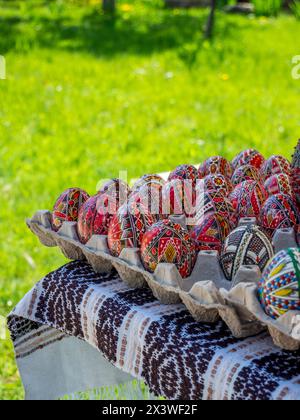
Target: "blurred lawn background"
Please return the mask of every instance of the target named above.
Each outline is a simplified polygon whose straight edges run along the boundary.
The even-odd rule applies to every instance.
[[[215,36],[211,42],[203,40],[202,29],[208,14],[208,9],[173,10],[165,9],[161,0],[119,0],[117,12],[114,18],[102,14],[99,0],[86,1],[84,6],[68,1],[0,1],[0,54],[6,57],[7,80],[0,80],[0,190],[1,194],[0,221],[0,313],[4,318],[29,289],[43,276],[66,262],[58,250],[44,248],[26,228],[24,220],[38,209],[50,209],[58,195],[67,187],[80,186],[93,194],[99,179],[118,176],[119,169],[126,170],[132,178],[144,173],[168,170],[182,163],[196,163],[213,154],[221,154],[230,159],[243,148],[256,147],[267,156],[275,152],[289,157],[300,133],[299,99],[300,81],[291,78],[292,57],[300,54],[299,37],[300,23],[290,14],[282,14],[277,18],[229,15],[217,12]],[[0,340],[0,399],[23,399],[23,391],[17,372],[10,340]]]

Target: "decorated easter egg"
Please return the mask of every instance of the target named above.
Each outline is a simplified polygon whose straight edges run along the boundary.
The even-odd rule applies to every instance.
[[[292,157],[291,170],[291,185],[297,202],[299,209],[300,207],[300,140],[299,140],[294,153]]]
[[[116,211],[121,205],[125,204],[127,200],[131,193],[131,189],[130,188],[126,182],[120,179],[115,178],[105,182],[101,187],[99,191],[100,194],[105,193],[107,197],[112,199],[112,201],[114,201],[116,205]],[[111,205],[113,204],[112,202]]]
[[[290,179],[291,185],[293,192],[295,198],[299,209],[300,209],[300,169],[296,168],[293,168],[291,173],[291,177]]]
[[[259,182],[255,181],[244,181],[236,187],[230,195],[229,198],[237,214],[237,218],[248,217],[255,217],[259,216],[262,206],[267,199],[268,195],[264,187]]]
[[[77,221],[80,208],[85,201],[89,198],[89,195],[83,190],[79,188],[70,188],[63,192],[58,199],[55,204],[53,209],[51,223],[54,231],[58,231],[62,226],[63,222],[68,221],[75,222]]]
[[[232,164],[233,168],[236,169],[240,167],[240,166],[249,165],[253,166],[259,170],[263,164],[265,160],[265,159],[262,154],[255,149],[250,148],[241,152],[233,159]]]
[[[104,193],[102,194],[98,194],[90,198],[81,206],[78,217],[77,229],[79,240],[85,245],[93,235],[108,235],[108,230],[109,224],[114,214],[116,214],[109,210],[108,197],[106,197]]]
[[[223,196],[228,196],[231,191],[232,193],[233,187],[230,181],[230,180],[221,174],[211,174],[206,176],[203,180],[204,186],[203,184],[204,190],[205,191],[216,191],[220,192]]]
[[[183,214],[190,218],[194,214],[195,210],[195,190],[191,184],[183,181],[179,179],[173,179],[165,184],[162,188],[162,205],[163,203],[162,213],[168,215],[181,215]]]
[[[249,165],[244,165],[239,167],[235,170],[231,180],[232,184],[237,185],[245,181],[247,181],[251,180],[258,181],[260,180],[260,176],[259,171],[256,167],[248,164]]]
[[[291,185],[290,178],[289,176],[283,173],[280,174],[274,175],[273,175],[267,179],[264,185],[265,188],[269,196],[280,193],[288,195],[292,197],[294,196],[294,193]]]
[[[276,229],[293,227],[300,224],[300,216],[299,211],[295,202],[290,196],[283,194],[276,194],[269,197],[263,206],[261,210],[260,219],[260,225],[267,229],[273,234]]]
[[[197,225],[201,224],[206,216],[212,214],[216,213],[225,218],[234,226],[237,222],[236,213],[231,203],[232,202],[219,191],[205,191],[204,193],[200,194],[197,193],[196,211],[195,220],[195,224]]]
[[[140,248],[143,235],[146,231],[157,220],[140,204],[135,202],[131,202],[120,207],[116,214],[113,217],[110,223],[108,231],[108,246],[112,255],[119,256],[124,248]]]
[[[130,203],[134,202],[139,203],[145,208],[158,220],[163,217],[162,212],[162,188],[163,188],[161,184],[156,182],[150,182],[145,184],[133,193],[130,197],[128,201]]]
[[[289,176],[290,176],[291,172],[291,167],[289,162],[285,157],[278,155],[274,155],[269,158],[269,159],[265,161],[261,168],[261,169],[260,173],[263,180],[266,180],[273,175],[283,173]]]
[[[148,174],[144,175],[135,182],[132,188],[133,193],[134,192],[138,190],[143,186],[146,184],[151,183],[157,183],[163,186],[165,183],[164,179],[159,175],[155,174]]]
[[[210,174],[221,174],[226,177],[230,179],[232,175],[232,168],[231,163],[227,161],[224,157],[218,156],[213,156],[204,161],[202,165],[200,165],[198,172],[198,176],[199,178],[203,178]]]
[[[273,257],[274,253],[273,247],[270,239],[266,233],[259,227],[255,225],[249,226],[240,226],[231,232],[225,241],[221,254],[221,265],[225,275],[228,280],[233,280],[239,269],[244,265],[256,265],[263,271],[270,259]]]
[[[275,255],[266,268],[259,286],[259,299],[266,313],[271,317],[276,319],[289,311],[300,311],[300,250],[296,248],[292,248],[290,249],[284,250]]]
[[[150,272],[154,272],[159,263],[170,263],[175,264],[183,279],[191,275],[196,259],[196,252],[195,245],[189,234],[189,232],[180,225],[173,222],[169,219],[165,219],[152,225],[143,236],[141,247],[141,256],[144,267]]]
[[[173,181],[171,180],[178,179],[184,181],[188,181],[188,180],[192,182],[192,187],[195,188],[198,175],[197,170],[193,165],[179,165],[174,171],[169,174],[168,181]]]
[[[232,226],[228,220],[222,216],[217,213],[206,215],[200,224],[193,227],[190,233],[192,238],[195,242],[197,251],[210,250],[215,250],[221,253],[222,246],[225,240],[229,234],[232,229]]]

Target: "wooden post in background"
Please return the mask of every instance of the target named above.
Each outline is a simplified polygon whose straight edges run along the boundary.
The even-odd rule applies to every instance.
[[[214,23],[215,19],[215,13],[217,5],[217,0],[211,0],[211,4],[210,11],[206,26],[205,31],[205,37],[207,38],[211,38],[213,34]]]
[[[105,13],[109,13],[113,14],[115,12],[116,6],[116,0],[103,0],[103,10]]]

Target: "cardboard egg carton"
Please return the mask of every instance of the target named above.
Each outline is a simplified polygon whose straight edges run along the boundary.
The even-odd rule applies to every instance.
[[[27,220],[27,224],[30,229],[40,240],[43,245],[50,247],[58,246],[67,258],[73,260],[87,260],[96,272],[101,273],[108,272],[115,268],[121,278],[129,287],[136,288],[149,286],[156,298],[165,304],[171,304],[183,302],[193,317],[200,322],[215,322],[222,318],[236,338],[250,337],[268,329],[276,345],[288,350],[295,350],[300,348],[300,313],[289,313],[283,316],[276,321],[266,315],[257,299],[257,286],[261,276],[258,266],[242,266],[232,281],[228,281],[225,277],[219,261],[219,255],[217,251],[205,251],[199,252],[194,269],[190,277],[183,279],[175,265],[167,263],[159,263],[154,273],[146,271],[142,263],[139,248],[124,248],[118,258],[111,255],[107,245],[107,236],[93,235],[86,245],[80,243],[77,233],[76,222],[64,222],[58,232],[53,231],[51,227],[51,211],[38,211],[32,218]],[[294,229],[281,229],[276,231],[273,240],[275,253],[290,247],[297,247]],[[256,223],[256,218],[244,218],[239,221],[241,225],[251,225]],[[185,225],[184,217],[174,217],[176,222]],[[299,339],[296,333],[299,329]]]

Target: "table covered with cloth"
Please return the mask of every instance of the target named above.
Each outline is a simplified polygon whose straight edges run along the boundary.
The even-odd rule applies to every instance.
[[[132,377],[143,380],[154,395],[165,397],[170,400],[178,399],[185,400],[214,399],[239,400],[300,399],[300,352],[287,352],[275,347],[268,333],[245,339],[235,339],[223,322],[204,324],[195,321],[183,305],[164,305],[155,299],[149,288],[131,289],[120,279],[115,271],[109,274],[96,274],[86,262],[74,261],[49,274],[34,287],[15,308],[8,318],[8,324],[15,349],[17,362],[28,398],[47,397],[57,397],[58,388],[62,387],[61,392],[81,391],[76,376],[85,377],[84,386],[92,386],[124,382]],[[43,394],[38,393],[43,387],[48,391]],[[73,365],[67,365],[72,358]]]

